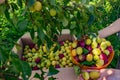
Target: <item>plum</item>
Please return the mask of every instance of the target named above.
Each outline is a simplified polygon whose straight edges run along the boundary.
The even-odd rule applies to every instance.
[[[36,58],[35,61],[37,63],[38,63],[42,60],[40,58]]]
[[[61,60],[64,56],[65,55],[61,53],[60,55],[59,53],[59,57]]]
[[[59,43],[61,47],[62,46],[64,45],[64,41],[60,41]]]
[[[112,46],[108,46],[107,49],[108,51],[109,49],[110,53],[114,50],[113,49]]]
[[[79,56],[74,56],[74,58],[77,62],[81,61],[79,59]]]
[[[60,68],[60,66],[61,65],[57,64],[56,63],[55,68]]]
[[[107,55],[103,53],[100,54],[100,59],[104,60],[105,62],[107,59]]]
[[[85,61],[86,57],[86,55],[82,54],[84,55],[80,55],[79,58],[80,61]]]
[[[81,46],[83,49],[85,46],[85,44],[84,40],[80,40],[79,42],[78,40],[78,46]]]
[[[29,48],[31,49],[35,47],[35,46],[34,42],[33,44],[29,44]]]
[[[21,60],[26,61],[27,59],[27,57],[26,59],[23,55],[21,58]]]
[[[33,68],[32,66],[32,70],[38,70],[39,69],[38,66],[34,66]]]
[[[92,47],[89,45],[87,45],[86,48],[89,52],[90,51],[92,50]]]

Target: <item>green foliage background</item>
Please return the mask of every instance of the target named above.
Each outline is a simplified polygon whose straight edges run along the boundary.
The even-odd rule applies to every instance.
[[[10,61],[12,64],[18,65],[14,62],[18,60],[20,64],[24,64],[26,63],[22,63],[18,58],[16,58],[14,53],[11,52],[11,50],[16,43],[17,40],[26,32],[30,32],[33,39],[35,43],[38,43],[39,45],[45,42],[49,45],[54,41],[54,37],[59,34],[59,35],[62,33],[58,33],[63,29],[70,29],[71,33],[72,34],[79,38],[83,35],[91,33],[97,33],[99,30],[104,28],[111,24],[113,22],[120,17],[120,1],[118,0],[37,0],[40,1],[42,4],[42,10],[40,11],[32,12],[28,9],[34,4],[35,0],[6,0],[5,3],[1,4],[0,5],[0,56],[2,55],[2,57],[0,57],[1,64],[2,67],[4,62],[6,67],[8,61]],[[109,67],[111,68],[115,68],[116,67],[118,55],[120,55],[120,44],[119,46],[120,38],[119,40],[115,33],[114,35],[107,37],[108,40],[110,40],[113,46],[115,51],[115,55],[114,59],[110,65]],[[50,9],[55,9],[57,13],[57,15],[53,17],[49,14]],[[38,36],[36,37],[34,36],[34,32],[38,32]],[[20,70],[22,71],[18,71],[18,75],[20,75],[20,72],[23,71],[25,72],[27,70]],[[13,68],[13,66],[8,69],[13,69],[16,71],[14,66]],[[26,75],[30,75],[29,73],[25,73]],[[15,57],[15,58],[10,59],[12,58],[10,57]]]

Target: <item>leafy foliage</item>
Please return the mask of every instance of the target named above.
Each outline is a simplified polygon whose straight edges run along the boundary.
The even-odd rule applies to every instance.
[[[11,53],[11,50],[18,39],[26,32],[30,32],[32,39],[33,37],[34,42],[38,43],[39,46],[43,43],[47,43],[49,48],[49,46],[51,46],[54,41],[55,38],[52,36],[57,35],[61,35],[62,28],[63,29],[70,29],[71,33],[72,34],[79,38],[83,35],[86,34],[92,33],[96,33],[101,29],[107,26],[118,18],[120,17],[120,5],[119,7],[120,2],[119,0],[37,0],[38,1],[42,4],[42,9],[39,11],[32,11],[30,8],[35,4],[36,0],[6,0],[4,1],[6,2],[0,3],[0,53],[0,74],[2,73],[0,77],[4,77],[5,74],[6,77],[6,73],[4,73],[3,74],[4,70],[3,68],[4,66],[9,69],[7,73],[8,73],[10,73],[10,76],[7,75],[8,77],[5,79],[10,79],[15,80],[19,76],[21,75],[25,80],[28,79],[24,76],[26,75],[30,76],[31,72],[31,71],[28,64],[24,62],[23,62],[14,55],[13,54],[15,53]],[[117,36],[113,35],[107,38],[110,40],[115,50],[115,55],[114,59],[109,67],[115,68],[117,62],[117,58],[120,54],[119,50],[120,50],[119,40]],[[56,11],[56,15],[51,17],[50,12],[51,9],[53,9]],[[34,35],[36,31],[38,35],[37,38]],[[10,65],[6,64],[10,61]],[[51,78],[50,80],[55,80]],[[17,62],[18,63],[20,64],[18,66]],[[21,74],[22,71],[22,76]],[[57,73],[56,71],[55,74]]]

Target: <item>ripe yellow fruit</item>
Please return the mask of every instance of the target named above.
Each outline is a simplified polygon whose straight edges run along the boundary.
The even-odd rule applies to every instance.
[[[101,50],[98,48],[94,48],[92,51],[93,54],[96,55],[100,55],[101,54]]]
[[[82,73],[82,76],[84,80],[89,80],[90,77],[88,72],[86,71]]]
[[[76,56],[77,54],[76,53],[76,49],[73,49],[72,52],[72,56]]]
[[[97,60],[96,62],[96,66],[99,67],[100,67],[104,65],[104,60]]]
[[[110,41],[106,41],[106,45],[109,46],[111,46],[111,42]]]
[[[93,55],[92,54],[88,54],[86,58],[87,61],[92,61],[93,59]]]
[[[99,44],[95,41],[94,40],[91,44],[91,46],[93,49],[97,47],[98,45]]]
[[[97,55],[94,55],[93,59],[95,60],[95,61],[100,59],[101,58]]]
[[[100,72],[98,71],[91,71],[89,74],[90,78],[94,80],[95,78],[95,80],[99,78],[100,76]]]
[[[82,47],[78,47],[76,50],[77,54],[80,55],[84,52],[83,51]]]
[[[40,3],[42,2],[36,1],[34,5],[34,9],[37,11],[40,11],[42,8],[42,4]]]
[[[34,5],[29,8],[31,10],[29,11],[35,12],[36,11],[40,11],[42,9],[42,5],[41,2],[37,1],[33,4]]]
[[[92,41],[90,40],[92,39],[86,39],[85,42],[86,45],[90,45]]]
[[[50,9],[50,15],[54,17],[55,15],[56,17],[56,10],[54,9]]]

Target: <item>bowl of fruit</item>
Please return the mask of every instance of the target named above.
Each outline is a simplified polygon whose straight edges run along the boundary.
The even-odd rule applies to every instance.
[[[77,40],[72,43],[71,54],[72,58],[74,63],[78,65],[83,69],[99,69],[106,68],[111,62],[114,56],[114,51],[110,41],[106,40],[105,38],[101,38],[97,36],[91,37],[92,36],[87,36],[79,40]]]

